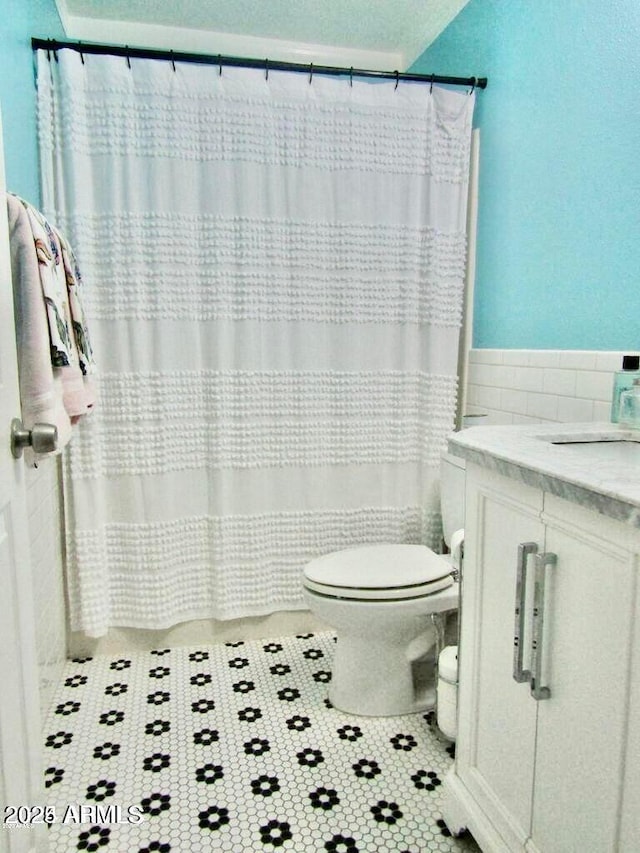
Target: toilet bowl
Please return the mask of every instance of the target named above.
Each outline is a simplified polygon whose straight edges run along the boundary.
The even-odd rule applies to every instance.
[[[438,555],[424,545],[402,544],[381,544],[356,547],[328,554],[311,561],[304,569],[303,592],[309,609],[338,633],[329,692],[330,703],[344,712],[366,716],[401,715],[431,708],[435,703],[435,651],[436,635],[431,616],[457,609],[459,589],[455,576],[455,560],[450,556]],[[442,511],[446,512],[445,541],[451,542],[453,530],[463,526],[464,461],[445,454],[442,461]]]

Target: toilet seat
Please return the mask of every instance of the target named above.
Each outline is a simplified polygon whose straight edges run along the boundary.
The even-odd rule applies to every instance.
[[[453,583],[452,566],[445,557],[436,554],[424,545],[391,545],[385,544],[351,548],[323,556],[308,563],[304,572],[304,585],[308,590],[328,597],[364,600],[398,600],[415,598],[430,595],[450,587]]]

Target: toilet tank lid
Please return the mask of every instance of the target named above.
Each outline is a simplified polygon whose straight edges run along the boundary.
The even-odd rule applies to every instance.
[[[453,566],[443,557],[436,554],[425,546],[402,544],[381,544],[347,549],[332,553],[313,560],[306,565],[304,573],[309,580],[332,586],[376,589],[393,588],[422,584],[440,579],[451,573]]]

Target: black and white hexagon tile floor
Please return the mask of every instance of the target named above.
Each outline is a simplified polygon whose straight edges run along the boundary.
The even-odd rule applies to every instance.
[[[441,780],[451,762],[450,749],[438,739],[426,714],[367,719],[341,713],[326,699],[335,636],[323,633],[195,648],[166,649],[69,661],[45,725],[45,772],[47,804],[55,808],[55,820],[48,832],[52,853],[69,853],[76,850],[115,853],[194,853],[198,851],[327,853],[417,853],[479,850],[471,838],[452,838],[440,818]]]

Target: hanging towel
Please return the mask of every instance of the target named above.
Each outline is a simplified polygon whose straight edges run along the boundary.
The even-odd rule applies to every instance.
[[[89,376],[95,372],[95,364],[85,315],[79,291],[82,281],[82,277],[73,251],[63,236],[58,233],[61,248],[68,295],[72,329],[80,368],[83,375],[87,393],[93,395],[93,390]]]
[[[91,412],[95,398],[95,392],[88,375],[95,369],[77,286],[80,280],[72,253],[67,244],[36,209],[13,194],[7,194],[7,201],[22,415],[24,426],[30,430],[37,421],[54,424],[58,430],[58,453],[67,444],[71,436],[71,424],[80,416]],[[25,455],[28,464],[35,464],[36,456],[29,450]],[[82,337],[82,361],[75,338]],[[77,317],[81,328],[76,331],[73,320]],[[69,271],[65,271],[65,252]],[[70,309],[73,301],[75,313]],[[66,284],[72,278],[73,284]]]
[[[88,348],[83,341],[87,336],[83,313],[79,307],[77,280],[72,267],[76,265],[69,258],[70,252],[65,241],[37,209],[20,199],[25,208],[30,222],[39,268],[40,281],[47,315],[51,347],[51,360],[54,368],[60,368],[63,388],[63,402],[68,415],[73,420],[88,413],[95,403],[95,393],[90,379],[85,380],[80,361],[79,350],[76,341],[76,325],[82,328],[83,352]],[[73,299],[80,322],[75,325],[71,307],[70,290],[75,294]],[[63,243],[67,249],[63,253]],[[65,264],[64,254],[68,259]]]

